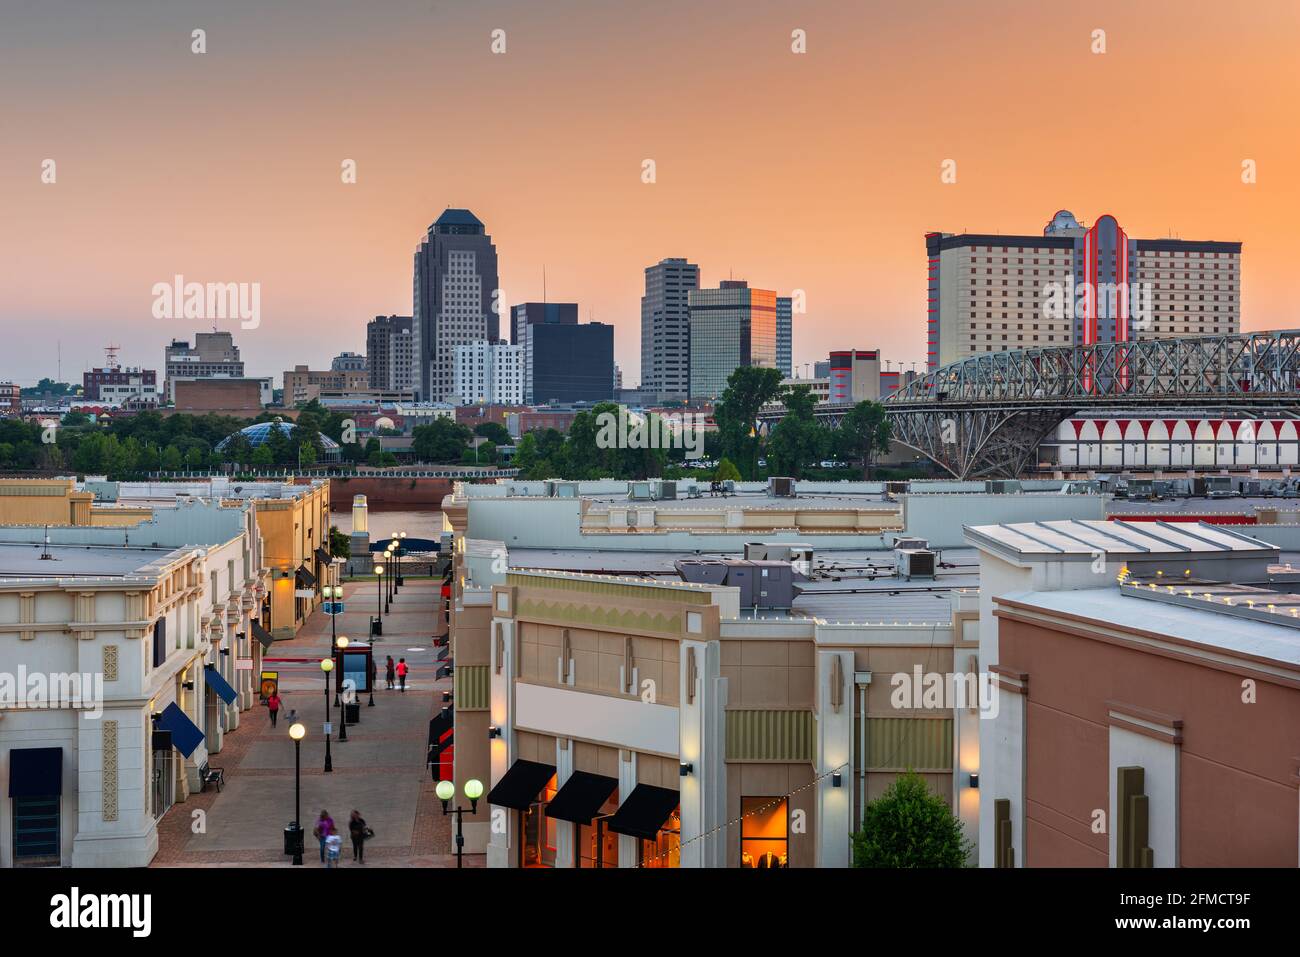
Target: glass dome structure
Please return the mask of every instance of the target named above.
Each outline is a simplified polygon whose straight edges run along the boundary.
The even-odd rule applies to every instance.
[[[296,425],[277,419],[275,421],[256,423],[246,427],[219,442],[214,449],[219,453],[224,452],[235,435],[243,435],[251,449],[255,449],[267,442],[273,429],[277,429],[288,439],[292,438]],[[319,434],[321,449],[318,461],[325,462],[337,462],[340,458],[340,445],[325,434]]]

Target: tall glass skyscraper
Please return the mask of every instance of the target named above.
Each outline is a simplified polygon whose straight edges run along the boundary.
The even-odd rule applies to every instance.
[[[722,281],[718,289],[703,289],[690,292],[690,399],[714,399],[721,395],[732,372],[743,365],[777,368],[777,297],[774,291],[749,288],[745,281]]]

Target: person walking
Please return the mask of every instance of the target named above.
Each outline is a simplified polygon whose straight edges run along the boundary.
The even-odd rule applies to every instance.
[[[403,694],[405,690],[406,679],[409,669],[403,656],[399,661],[395,669],[398,677],[400,690]]]
[[[298,721],[298,715],[295,708],[290,707],[286,714],[286,720],[290,727]]]
[[[387,656],[386,671],[386,680],[387,690],[392,690],[395,685],[395,664],[391,655]]]
[[[364,844],[366,840],[373,836],[373,830],[369,828],[358,810],[354,809],[351,814],[349,828],[353,852],[353,861],[364,864]]]
[[[320,846],[320,858],[322,863],[326,863],[326,842],[334,828],[334,823],[327,810],[322,809],[313,830],[313,835],[318,839]]]
[[[282,705],[282,701],[277,690],[266,700],[271,722],[273,728],[277,726],[278,714]]]
[[[342,839],[336,830],[332,830],[326,840],[326,868],[338,868],[341,854]]]

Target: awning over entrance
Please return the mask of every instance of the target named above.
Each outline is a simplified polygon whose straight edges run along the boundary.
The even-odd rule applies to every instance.
[[[251,624],[252,635],[262,644],[265,650],[270,648],[274,640],[271,634],[258,621],[254,620]]]
[[[317,583],[316,577],[304,566],[298,568],[295,574],[295,579],[297,587],[304,588],[314,588]]]
[[[315,556],[322,566],[329,566],[332,560],[331,557],[327,551],[320,547],[316,547],[314,551]]]
[[[680,801],[679,791],[639,783],[606,824],[611,831],[651,841],[656,839],[660,830]]]
[[[228,705],[233,704],[237,697],[237,693],[212,665],[205,665],[205,677],[207,685]]]
[[[488,804],[507,807],[517,810],[527,810],[537,799],[542,789],[556,772],[555,766],[526,760],[516,760],[506,773],[487,795]]]
[[[204,739],[204,734],[173,701],[162,713],[156,723],[157,729],[171,731],[174,747],[188,758]]]
[[[574,771],[547,806],[546,812],[548,817],[589,826],[602,806],[618,786],[618,779],[581,771]]]
[[[47,748],[15,749],[10,751],[9,798],[15,798],[60,796],[62,792],[62,747]]]

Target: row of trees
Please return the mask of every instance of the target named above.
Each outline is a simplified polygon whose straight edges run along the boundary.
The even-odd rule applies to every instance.
[[[863,401],[846,414],[838,428],[830,428],[815,418],[816,400],[808,386],[782,387],[779,370],[744,366],[733,372],[714,412],[716,430],[703,435],[702,457],[718,462],[712,478],[756,479],[768,474],[800,477],[827,458],[857,465],[869,477],[876,458],[889,450],[890,428],[882,404]],[[637,479],[663,476],[686,459],[688,443],[672,440],[663,420],[653,414],[630,424],[628,411],[614,403],[602,403],[576,416],[566,435],[551,428],[528,433],[519,440],[513,462],[525,478],[593,479],[598,478]],[[767,436],[760,432],[758,418],[763,407],[779,400],[787,412]],[[639,427],[638,441],[623,441]],[[610,442],[612,428],[618,441]]]
[[[801,477],[807,470],[827,458],[857,465],[868,479],[877,457],[889,451],[891,429],[882,404],[868,401],[860,402],[844,416],[838,428],[829,428],[815,418],[816,400],[809,386],[782,387],[779,370],[757,367],[740,367],[733,372],[714,412],[721,454],[735,464],[743,479],[760,478],[759,458],[766,454],[767,474]],[[758,419],[762,408],[779,400],[787,412],[766,437],[760,433]]]

